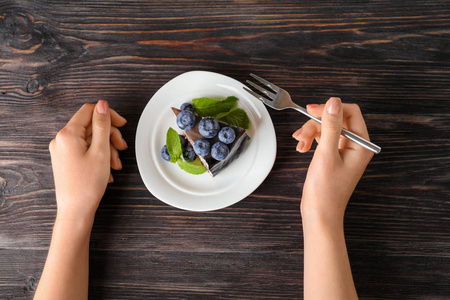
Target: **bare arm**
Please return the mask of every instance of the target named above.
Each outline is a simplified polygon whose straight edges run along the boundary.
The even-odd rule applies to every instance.
[[[83,222],[76,222],[67,221],[62,217],[58,216],[54,226],[51,243],[46,263],[34,299],[88,299],[89,245],[91,227],[87,224],[83,224]]]
[[[117,152],[128,147],[117,128],[125,124],[126,120],[113,111],[109,109],[106,101],[100,101],[97,105],[85,104],[59,133],[49,146],[52,160],[57,206],[57,215],[53,231],[50,248],[41,278],[34,299],[38,300],[65,299],[88,299],[89,245],[90,235],[96,211],[108,183],[113,181],[111,174],[111,168],[120,170],[122,166]]]
[[[309,121],[293,135],[299,142],[296,150],[303,153],[309,150],[314,139],[319,143],[308,171],[303,190],[301,206],[301,212],[303,221],[304,243],[304,300],[319,299],[358,299],[352,276],[344,235],[344,215],[347,204],[351,195],[373,154],[365,149],[340,136],[340,130],[342,126],[368,139],[368,133],[362,116],[358,106],[353,104],[342,104],[339,98],[331,98],[326,105],[308,105],[308,111],[315,116],[322,118],[322,126],[313,121]]]

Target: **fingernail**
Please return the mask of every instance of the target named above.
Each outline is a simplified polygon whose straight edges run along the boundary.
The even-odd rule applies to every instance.
[[[298,152],[302,152],[302,149],[304,145],[304,142],[302,141],[300,141],[297,146],[296,149]]]
[[[320,105],[318,104],[309,104],[305,107],[308,109],[312,109]]]
[[[119,157],[118,158],[117,156],[116,161],[119,167],[119,169],[122,169],[122,163]]]
[[[97,107],[97,112],[101,114],[106,114],[108,113],[109,105],[108,107],[108,102],[104,100],[99,100],[96,107]]]
[[[122,141],[125,147],[128,148],[128,146],[125,140],[122,138]]]
[[[328,106],[328,113],[333,115],[339,113],[341,109],[341,99],[336,97],[331,97],[329,101],[330,102]]]

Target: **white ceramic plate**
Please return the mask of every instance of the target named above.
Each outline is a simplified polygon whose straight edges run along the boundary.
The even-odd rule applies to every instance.
[[[195,211],[207,211],[220,209],[231,205],[250,195],[266,178],[273,166],[276,155],[276,138],[273,124],[264,104],[243,90],[243,84],[229,77],[216,73],[201,71],[192,71],[180,75],[171,80],[158,90],[148,103],[141,116],[138,124],[136,136],[136,159],[141,176],[147,188],[155,197],[168,204],[181,209]],[[176,165],[163,160],[161,156],[161,149],[165,144],[167,129],[171,127],[180,133],[184,132],[178,128],[171,107],[180,107],[182,103],[187,102],[199,97],[209,97],[220,100],[230,96],[235,96],[239,99],[238,106],[246,111],[250,119],[250,127],[247,131],[250,139],[240,156],[217,175],[213,177],[207,173],[199,175],[193,175],[185,172]]]

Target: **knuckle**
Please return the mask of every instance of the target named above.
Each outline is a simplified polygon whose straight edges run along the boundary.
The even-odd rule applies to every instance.
[[[59,131],[54,139],[54,142],[55,146],[58,145],[58,147],[63,147],[67,144],[71,144],[73,140],[76,135],[76,128],[70,125],[69,125],[63,128]]]
[[[49,144],[48,147],[50,151],[51,153],[53,148],[54,149],[56,141],[55,139],[52,139]]]
[[[63,141],[65,140],[73,134],[73,128],[70,126],[66,126],[63,128],[57,133],[56,138],[57,141]]]
[[[65,140],[68,135],[68,130],[65,126],[64,128],[60,130],[57,134],[55,138],[56,142],[63,142],[61,141]]]

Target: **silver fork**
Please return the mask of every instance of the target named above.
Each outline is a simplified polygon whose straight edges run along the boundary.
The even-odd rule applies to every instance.
[[[272,90],[272,92],[248,80],[246,82],[251,86],[260,92],[268,97],[268,99],[256,93],[250,89],[244,86],[244,90],[263,102],[266,105],[276,110],[283,110],[289,108],[295,109],[300,112],[319,123],[322,123],[321,119],[314,116],[308,113],[306,109],[294,103],[291,98],[287,91],[264,79],[256,75],[251,73],[250,75],[261,83]],[[376,154],[380,153],[381,147],[351,132],[344,128],[342,128],[341,135],[371,151]]]

